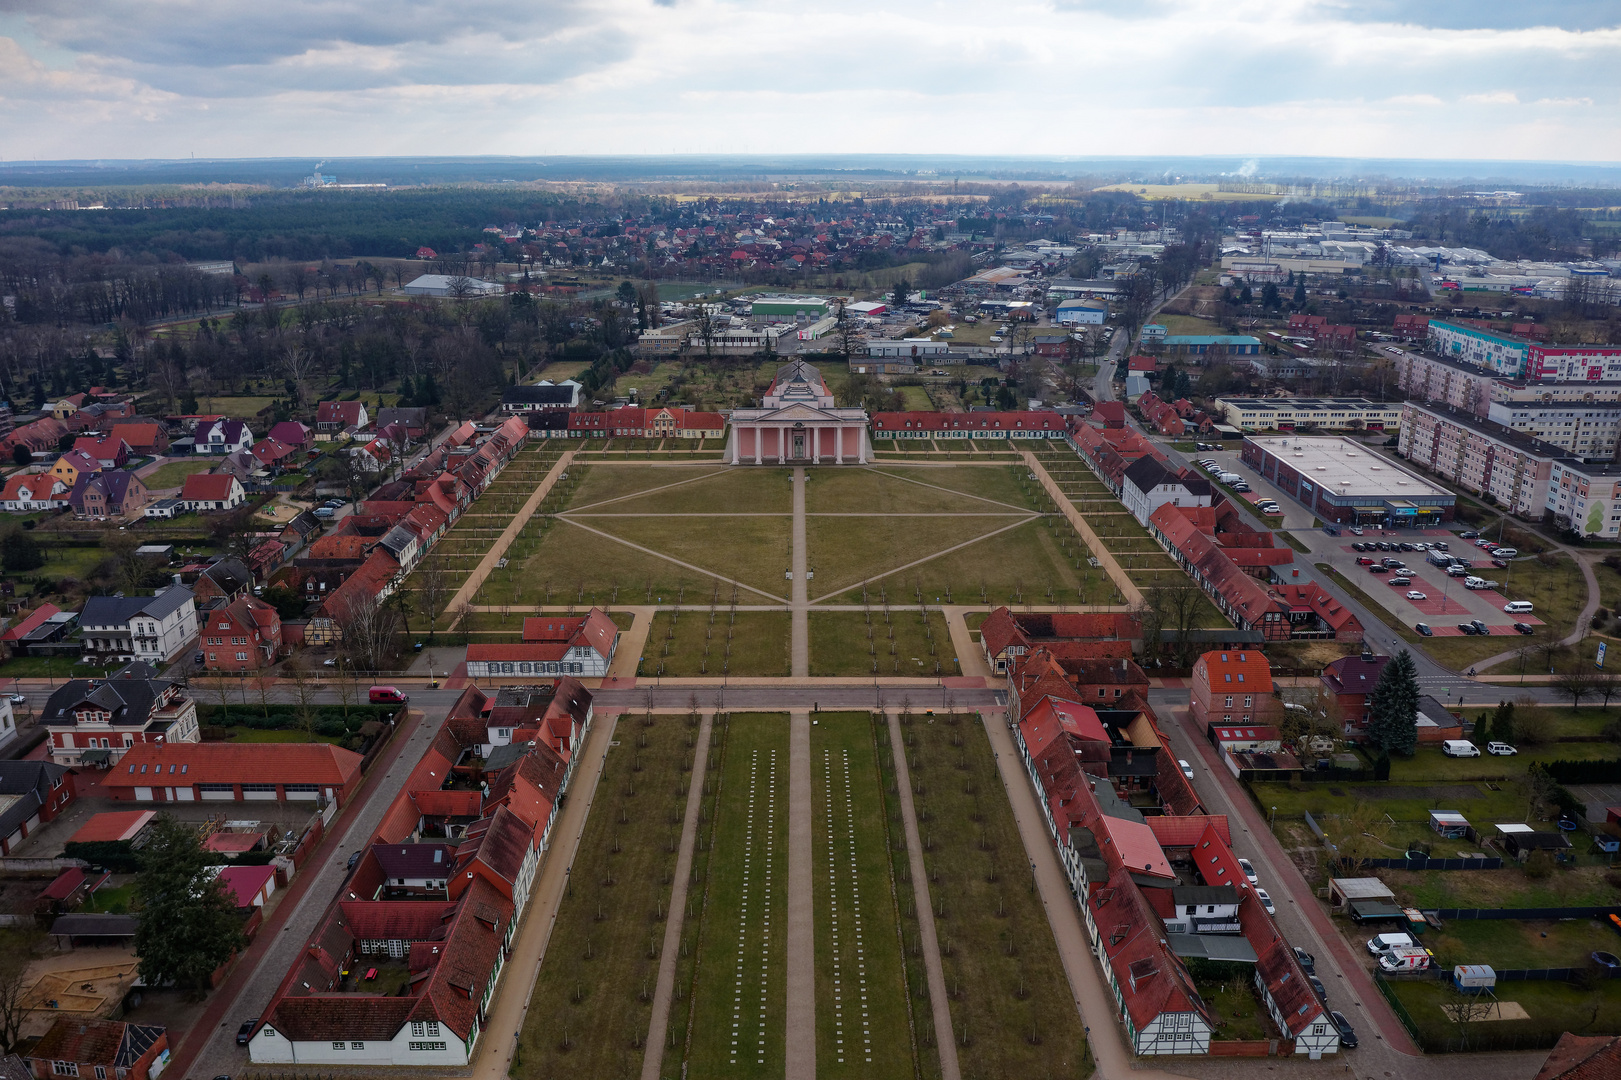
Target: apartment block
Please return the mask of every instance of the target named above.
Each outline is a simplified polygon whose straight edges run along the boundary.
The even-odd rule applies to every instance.
[[[1539,518],[1545,511],[1553,463],[1568,455],[1558,447],[1543,442],[1527,434],[1458,410],[1409,402],[1405,405],[1398,450],[1406,459],[1475,494],[1490,494],[1507,510],[1522,517]]]

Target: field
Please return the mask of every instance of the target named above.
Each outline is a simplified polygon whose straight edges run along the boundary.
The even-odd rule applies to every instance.
[[[713,845],[714,856],[702,890],[702,924],[696,947],[696,970],[691,999],[692,1015],[678,1069],[668,1075],[765,1077],[782,1075],[784,1070],[788,726],[781,714],[736,714],[727,718]],[[569,1070],[577,1076],[607,1075]]]
[[[1283,193],[1224,191],[1220,190],[1220,185],[1208,183],[1190,183],[1173,184],[1149,184],[1121,183],[1095,189],[1101,191],[1122,191],[1137,194],[1148,200],[1262,201],[1283,198]]]
[[[1418,1033],[1420,1043],[1428,1051],[1542,1049],[1552,1046],[1562,1032],[1582,1034],[1609,1034],[1621,1029],[1621,980],[1605,980],[1592,991],[1566,982],[1526,982],[1498,983],[1496,1000],[1517,1003],[1528,1015],[1528,1019],[1479,1021],[1459,1024],[1444,1009],[1459,1002],[1459,997],[1438,979],[1383,982],[1388,997],[1394,996]]]
[[[637,716],[619,720],[573,868],[582,870],[570,879],[534,990],[512,1072],[515,1077],[542,1080],[558,1075],[631,1076],[640,1068],[665,921],[696,730],[683,718],[655,717],[650,726]]]
[[[1079,1015],[1072,1000],[1045,912],[1028,873],[1027,861],[985,732],[976,720],[952,716],[923,720],[910,717],[903,730],[929,879],[928,891],[935,914],[949,1003],[963,1077],[1087,1077],[1092,1069]],[[891,830],[899,828],[892,812]],[[924,1001],[920,1016],[929,1015]],[[886,770],[886,786],[894,775]]]
[[[811,611],[808,620],[811,676],[933,675],[937,672],[948,675],[959,674],[945,620],[940,613],[931,611],[925,616],[914,608],[878,609],[867,613]]]
[[[176,488],[183,486],[187,477],[195,473],[206,472],[219,463],[220,459],[209,456],[199,457],[167,462],[159,467],[142,480],[149,490]]]
[[[696,607],[677,612],[661,611],[654,616],[638,671],[641,676],[686,677],[719,674],[735,676],[787,676],[790,672],[789,645],[789,615],[784,611],[752,611],[730,612],[725,608],[711,609]]]
[[[821,713],[811,735],[811,759],[814,796],[814,881],[817,1048],[818,1077],[911,1077],[915,1074],[914,1045],[910,1024],[896,891],[887,855],[896,839],[888,828],[874,748],[873,715],[866,713]]]

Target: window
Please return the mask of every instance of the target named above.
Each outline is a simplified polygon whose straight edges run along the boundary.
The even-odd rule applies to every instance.
[[[424,1035],[424,1028],[425,1026],[423,1022],[418,1021],[411,1023],[411,1034],[413,1037],[420,1038]]]
[[[354,1041],[350,1043],[350,1048],[357,1051],[364,1050],[365,1045],[363,1041]]]
[[[52,1061],[53,1072],[57,1075],[70,1076],[79,1076],[77,1063],[66,1061]]]
[[[1312,1031],[1313,1035],[1320,1036],[1326,1034],[1326,1024],[1320,1023],[1314,1025]]]
[[[346,1045],[343,1041],[335,1041],[331,1044],[333,1050],[341,1051],[345,1049]]]
[[[1225,695],[1224,707],[1231,708],[1234,700],[1232,695]]]
[[[408,1045],[410,1051],[442,1051],[446,1049],[446,1044],[444,1041],[430,1042],[423,1042],[411,1041]]]
[[[428,1021],[428,1036],[436,1037],[440,1035],[440,1024],[436,1021]]]
[[[95,1071],[96,1080],[106,1080],[107,1074],[104,1066],[96,1066],[94,1071]]]

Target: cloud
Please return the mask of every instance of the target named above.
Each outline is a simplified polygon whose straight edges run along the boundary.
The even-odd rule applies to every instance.
[[[213,0],[0,0],[0,97],[7,112],[7,156],[74,157],[201,155],[764,152],[979,152],[1005,148],[1054,155],[1212,153],[1261,158],[1290,154],[1387,155],[1397,146],[1479,157],[1487,135],[1513,129],[1515,154],[1621,160],[1621,114],[1613,72],[1621,66],[1621,30],[1603,17],[1615,3],[1526,6],[1446,0],[1143,0],[1127,6],[1101,0],[1020,0],[989,15],[979,0],[936,0],[927,7],[890,0],[825,0],[813,10],[791,0],[491,0],[457,6],[431,0],[289,0],[275,5]]]

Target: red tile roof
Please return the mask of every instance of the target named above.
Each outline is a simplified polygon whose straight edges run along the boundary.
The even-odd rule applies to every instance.
[[[1230,831],[1226,815],[1154,815],[1144,818],[1150,829],[1163,847],[1192,847],[1198,842],[1207,827],[1213,827],[1224,842],[1230,842]]]
[[[130,747],[103,781],[103,787],[122,788],[153,785],[160,770],[166,783],[243,783],[314,784],[343,788],[359,775],[361,755],[326,743],[183,743],[145,744]]]
[[[229,474],[207,474],[199,473],[188,476],[183,486],[181,498],[187,501],[228,501],[232,496],[233,488],[240,486],[235,477]]]
[[[20,640],[37,627],[43,624],[52,616],[60,613],[60,609],[53,604],[46,602],[40,604],[36,609],[23,619],[0,634],[0,641],[13,641]]]
[[[1194,678],[1206,678],[1211,693],[1232,693],[1236,690],[1257,695],[1273,693],[1273,683],[1269,661],[1259,649],[1241,649],[1237,650],[1215,650],[1202,654],[1194,664]]]
[[[97,813],[68,839],[68,843],[87,843],[109,841],[120,841],[132,839],[155,815],[156,811],[122,811]]]
[[[1565,1031],[1561,1036],[1541,1068],[1532,1080],[1621,1080],[1621,1036],[1582,1036]]]
[[[275,878],[275,867],[267,866],[232,866],[221,870],[218,876],[228,896],[232,897],[239,908],[253,906],[256,898],[268,880]]]

